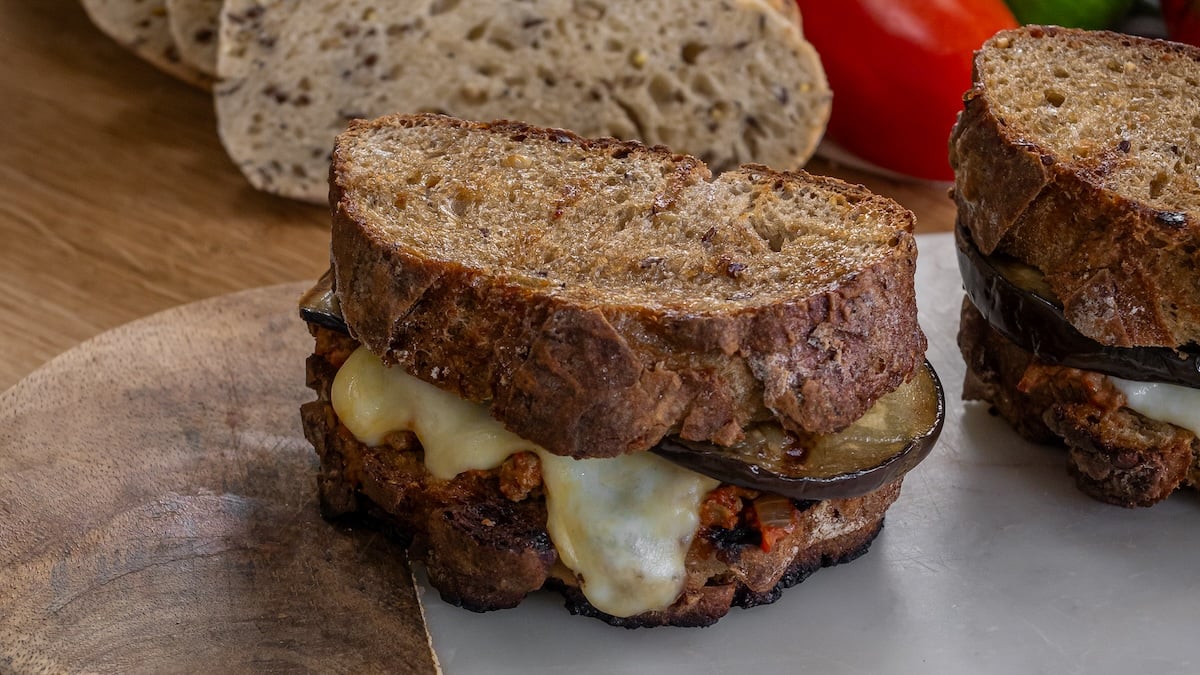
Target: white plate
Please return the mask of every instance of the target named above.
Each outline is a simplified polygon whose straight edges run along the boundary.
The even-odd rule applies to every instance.
[[[558,595],[540,592],[513,610],[478,615],[442,603],[433,589],[421,589],[435,647],[447,674],[498,673],[678,673],[687,675],[749,673],[1200,673],[1200,652],[1193,641],[1200,637],[1200,500],[1194,492],[1179,493],[1151,509],[1129,510],[1097,503],[1077,491],[1066,473],[1062,450],[1026,443],[982,405],[959,400],[964,367],[954,340],[962,295],[951,234],[918,236],[920,252],[917,284],[921,322],[929,338],[928,357],[940,374],[947,393],[947,417],[942,437],[929,458],[908,476],[900,500],[890,509],[884,530],[867,555],[847,565],[821,570],[770,606],[733,611],[712,628],[700,629],[665,628],[630,631],[566,613]]]

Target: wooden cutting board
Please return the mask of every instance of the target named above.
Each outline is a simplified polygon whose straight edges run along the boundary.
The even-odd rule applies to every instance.
[[[437,673],[412,579],[402,548],[375,532],[335,527],[319,517],[314,476],[317,458],[301,433],[297,406],[313,397],[304,385],[304,360],[312,345],[294,307],[304,283],[254,290],[172,309],[103,334],[54,359],[0,397],[0,671],[94,672],[273,671]]]

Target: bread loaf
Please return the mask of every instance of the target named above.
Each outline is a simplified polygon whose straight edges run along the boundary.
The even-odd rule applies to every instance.
[[[219,19],[224,0],[166,0],[166,5],[169,27],[181,59],[187,64],[210,77],[215,77],[217,73],[217,55]]]
[[[169,28],[165,0],[82,0],[82,5],[93,22],[105,33],[118,42],[158,68],[193,85],[207,88],[212,86],[211,77],[181,59],[179,50]]]
[[[540,125],[568,128],[588,137],[611,136],[665,145],[701,157],[717,171],[751,161],[789,169],[804,164],[826,126],[831,96],[816,53],[803,36],[794,6],[781,0],[735,0],[720,3],[551,0],[492,3],[407,0],[383,4],[352,0],[335,3],[291,3],[280,0],[227,0],[222,21],[216,101],[221,136],[232,158],[257,188],[315,202],[325,200],[329,153],[334,136],[352,119],[398,112],[442,112],[469,119],[517,119]]]

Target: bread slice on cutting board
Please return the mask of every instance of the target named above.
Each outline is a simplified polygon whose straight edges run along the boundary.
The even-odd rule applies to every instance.
[[[279,0],[228,0],[222,15],[216,96],[220,134],[232,158],[257,188],[318,203],[326,199],[328,164],[334,136],[352,119],[399,112],[442,112],[469,119],[515,119],[543,126],[566,128],[588,137],[611,136],[659,144],[700,157],[717,171],[754,161],[779,168],[795,168],[806,162],[826,125],[831,97],[817,54],[802,34],[797,12],[788,3],[742,0],[716,3],[562,0],[492,3],[402,1],[384,4],[353,0],[335,3],[290,3]]]
[[[182,59],[169,27],[165,0],[82,0],[83,7],[95,25],[112,38],[142,58],[165,72],[196,86],[207,88],[212,86],[211,77]]]
[[[183,61],[206,75],[216,78],[217,73],[217,52],[220,15],[224,0],[166,0],[166,5],[169,28]]]

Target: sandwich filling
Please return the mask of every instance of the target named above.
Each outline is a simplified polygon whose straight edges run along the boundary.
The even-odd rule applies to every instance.
[[[767,424],[748,429],[744,443],[728,448],[664,438],[654,450],[600,459],[575,459],[557,455],[512,432],[491,416],[489,405],[463,399],[381,359],[351,339],[327,276],[301,300],[301,315],[310,323],[346,337],[346,347],[329,379],[326,399],[339,424],[363,447],[388,447],[398,433],[414,436],[421,452],[415,457],[431,480],[451,484],[469,472],[501,472],[515,460],[534,456],[545,509],[545,528],[559,563],[569,570],[584,598],[598,611],[622,619],[670,608],[681,596],[695,591],[688,578],[712,572],[692,570],[698,533],[708,532],[699,549],[728,547],[741,538],[743,523],[761,538],[754,545],[766,556],[780,538],[841,540],[836,532],[795,531],[801,510],[810,521],[821,522],[828,503],[830,514],[859,503],[891,503],[903,475],[925,457],[936,441],[944,415],[943,391],[928,363],[897,389],[879,399],[856,423],[836,434],[795,437]],[[755,590],[740,601],[748,606],[771,601],[770,588],[753,581]],[[861,518],[836,516],[840,528],[860,528],[869,523]],[[818,556],[810,564],[822,566],[843,560]],[[809,568],[800,567],[788,585],[802,578]],[[801,551],[793,547],[781,559],[793,560]],[[728,565],[756,556],[739,553]]]
[[[487,406],[466,401],[393,367],[386,367],[378,358],[360,346],[337,372],[330,399],[338,418],[361,443],[381,445],[389,433],[411,430],[423,445],[426,469],[436,478],[449,479],[468,470],[496,469],[509,455],[527,450],[539,456],[546,495],[547,529],[562,562],[579,578],[584,596],[599,610],[621,618],[669,606],[681,593],[686,578],[685,557],[698,526],[700,501],[720,482],[678,466],[647,452],[613,458],[576,460],[552,454],[510,432],[489,415]]]
[[[1060,304],[1036,268],[1002,256],[983,256],[968,233],[960,224],[957,231],[959,265],[968,297],[988,323],[1007,339],[1046,363],[1071,367],[1103,374],[1122,395],[1126,407],[1150,419],[1172,424],[1200,435],[1200,355],[1194,347],[1167,348],[1153,347],[1113,347],[1101,344],[1081,334],[1066,320]]]
[[[1200,437],[1200,389],[1162,383],[1133,381],[1110,376],[1109,380],[1124,395],[1127,407],[1149,418],[1169,423],[1188,430]]]

